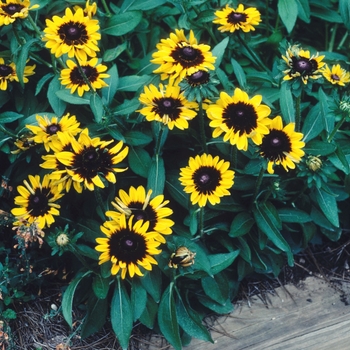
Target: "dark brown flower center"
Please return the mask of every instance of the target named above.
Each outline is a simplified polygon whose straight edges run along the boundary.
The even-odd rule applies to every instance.
[[[192,87],[206,84],[208,83],[210,78],[210,74],[206,71],[202,70],[200,70],[187,77],[187,80],[188,82]]]
[[[58,134],[56,133],[59,131],[61,131],[60,125],[58,124],[53,124],[49,125],[46,129],[46,132],[50,135]]]
[[[202,166],[194,172],[192,177],[197,191],[203,194],[212,194],[215,190],[220,184],[221,179],[221,175],[220,171],[213,167],[209,166]]]
[[[301,74],[302,75],[310,75],[318,69],[318,64],[316,60],[312,59],[301,57],[299,59],[295,57],[292,57],[292,73],[296,73],[297,72]]]
[[[24,7],[23,5],[17,4],[8,4],[10,5],[2,6],[3,11],[10,16],[14,15],[16,13],[21,11]]]
[[[145,221],[149,221],[149,229],[147,230],[151,231],[153,230],[157,223],[157,214],[151,205],[147,205],[145,209],[143,209],[143,207],[144,203],[138,202],[134,201],[136,202],[130,202],[128,206],[128,207],[131,211],[135,221],[141,220]]]
[[[84,23],[70,21],[70,22],[62,24],[60,28],[58,30],[58,36],[59,34],[61,40],[66,44],[70,46],[79,45],[84,45],[88,40],[88,35],[86,27]]]
[[[92,83],[96,81],[98,78],[99,74],[96,68],[88,65],[81,67],[82,71],[85,75],[88,80]],[[73,68],[70,74],[70,79],[72,83],[81,86],[86,84],[84,79],[78,67],[74,67],[76,68]]]
[[[28,199],[28,211],[30,211],[30,216],[35,217],[42,216],[49,212],[50,208],[48,204],[49,198],[53,197],[52,196],[52,195],[49,188],[42,187],[44,188],[40,189],[38,188],[34,190],[34,194],[31,194]]]
[[[0,77],[6,77],[12,74],[13,72],[13,68],[11,66],[3,64],[0,64]]]
[[[340,81],[340,77],[336,74],[332,74],[331,77],[331,79],[336,81]]]
[[[246,21],[247,17],[248,16],[244,13],[241,13],[232,11],[227,17],[227,19],[228,23],[235,24],[242,23]]]
[[[253,130],[257,128],[257,121],[258,117],[254,107],[252,105],[241,102],[236,103],[232,103],[227,106],[224,110],[223,115],[223,120],[226,125],[231,129],[231,128],[240,133],[240,135],[245,134],[250,134]]]
[[[137,264],[138,261],[142,261],[146,257],[147,247],[144,237],[126,228],[127,229],[122,229],[113,233],[112,234],[109,241],[109,249],[111,257],[116,257],[120,261],[124,262],[128,264],[132,263]]]
[[[153,111],[158,114],[161,118],[164,116],[168,116],[171,121],[178,119],[181,112],[182,103],[179,99],[175,99],[171,97],[165,97],[163,98],[155,98],[153,102],[154,102],[155,106],[153,107]]]
[[[187,45],[187,43],[179,43],[176,48],[172,51],[170,55],[175,61],[175,62],[180,64],[185,68],[194,67],[199,65],[203,63],[204,61],[204,57],[200,49],[194,48],[191,46]]]
[[[292,148],[291,142],[289,137],[284,131],[280,130],[272,129],[269,134],[264,136],[262,142],[260,146],[260,152],[262,156],[271,161],[282,160],[286,158],[285,154],[291,152]]]

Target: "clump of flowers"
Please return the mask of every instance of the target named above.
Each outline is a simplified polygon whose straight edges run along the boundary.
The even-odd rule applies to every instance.
[[[0,26],[6,25],[10,25],[18,19],[25,19],[27,16],[28,18],[29,10],[40,8],[38,4],[30,6],[30,0],[6,0],[6,3],[0,2]]]

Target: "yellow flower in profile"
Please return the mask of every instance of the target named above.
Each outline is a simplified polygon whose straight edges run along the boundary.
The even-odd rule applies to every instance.
[[[172,233],[171,227],[174,225],[174,222],[168,218],[173,212],[170,208],[166,207],[170,200],[164,200],[164,195],[158,195],[151,199],[152,189],[147,192],[144,187],[140,186],[137,188],[131,186],[128,193],[123,190],[119,190],[119,197],[115,197],[115,202],[111,203],[117,211],[107,211],[106,215],[118,222],[120,215],[125,214],[127,218],[133,215],[135,221],[138,220],[149,221],[149,231],[154,231],[159,234],[154,238],[164,244],[166,239],[161,235],[168,235]]]
[[[293,45],[288,48],[284,57],[282,54],[282,59],[286,64],[288,68],[283,71],[284,75],[283,80],[301,79],[304,84],[307,84],[309,78],[314,80],[320,78],[322,75],[320,69],[326,64],[322,61],[325,56],[323,55],[319,56],[318,53],[311,56],[310,51],[301,49],[297,45]]]
[[[236,88],[232,97],[221,91],[219,100],[214,104],[209,105],[207,109],[207,116],[211,121],[209,125],[214,129],[212,136],[217,139],[222,133],[224,142],[230,141],[231,145],[236,145],[238,149],[246,151],[248,148],[248,139],[252,139],[255,144],[259,145],[262,140],[262,135],[269,133],[268,126],[270,122],[269,115],[271,110],[268,106],[261,104],[262,99],[262,95],[256,95],[250,99],[247,93],[238,88]]]
[[[168,85],[164,87],[161,83],[158,88],[152,84],[147,87],[145,86],[144,91],[139,98],[140,102],[145,105],[139,112],[146,117],[147,121],[156,121],[161,122],[171,130],[175,127],[182,130],[187,129],[189,125],[188,121],[193,119],[197,114],[196,109],[198,109],[198,103],[194,102],[188,102],[179,86]]]
[[[273,165],[282,165],[287,172],[288,168],[293,169],[295,168],[295,163],[299,163],[305,153],[302,149],[306,144],[302,141],[301,141],[304,135],[299,132],[295,132],[295,123],[289,123],[284,128],[281,116],[276,116],[271,122],[269,127],[270,131],[268,135],[264,135],[261,145],[259,146],[260,150],[260,155],[268,161],[267,169],[268,173],[273,174],[274,172]]]
[[[191,194],[190,200],[193,205],[197,204],[201,207],[204,207],[208,201],[213,205],[220,203],[220,197],[230,195],[229,189],[234,185],[234,176],[235,172],[233,170],[229,170],[230,163],[224,160],[220,160],[218,156],[213,157],[211,154],[202,154],[201,156],[197,155],[196,158],[190,157],[188,166],[180,169],[180,177],[179,179],[182,185],[185,186],[184,191],[189,194]]]
[[[39,5],[34,5],[30,8],[30,0],[6,0],[6,3],[0,2],[0,26],[12,24],[17,19],[23,19],[27,17],[29,11],[34,9],[39,8]]]
[[[84,15],[83,9],[79,7],[75,12],[74,15],[70,8],[66,8],[64,17],[53,16],[52,20],[46,18],[46,27],[44,30],[45,35],[42,41],[46,41],[45,46],[51,50],[51,53],[58,57],[67,54],[69,58],[77,57],[81,61],[87,61],[87,57],[96,57],[96,52],[99,51],[97,44],[101,37],[101,33],[98,33],[99,28],[99,22]]]
[[[232,33],[236,31],[241,30],[244,32],[255,31],[255,26],[259,25],[261,21],[261,17],[260,13],[256,8],[252,7],[244,8],[243,4],[238,5],[237,9],[232,9],[227,3],[226,7],[221,10],[215,12],[216,17],[213,21],[213,23],[221,25],[218,29],[222,32],[228,32]]]
[[[46,115],[44,116],[37,115],[36,118],[38,125],[26,125],[27,128],[32,131],[33,135],[32,140],[37,144],[44,144],[45,149],[48,153],[51,149],[55,151],[60,147],[60,143],[57,148],[57,142],[59,142],[57,134],[59,131],[63,132],[68,133],[73,136],[77,135],[81,130],[79,127],[80,123],[76,119],[76,118],[73,114],[72,116],[68,113],[59,119],[56,115],[50,119]]]
[[[91,18],[96,14],[97,10],[97,6],[96,2],[94,2],[91,4],[90,5],[90,0],[87,0],[85,6],[85,8],[83,10],[85,15],[86,15],[90,18]],[[74,7],[75,12],[80,6],[76,5]]]
[[[15,63],[12,62],[8,64],[6,64],[3,58],[0,58],[0,90],[4,91],[8,89],[8,82],[10,82],[14,81],[19,82],[19,80],[16,71],[16,67]],[[32,75],[35,74],[34,70],[36,67],[35,63],[34,65],[30,66],[25,66],[24,72],[23,75],[23,82],[26,83],[29,81],[27,77]]]
[[[15,204],[19,206],[19,208],[12,208],[11,213],[19,219],[26,220],[30,224],[36,221],[40,229],[48,227],[55,221],[53,217],[59,215],[59,210],[60,206],[55,202],[64,195],[61,192],[63,187],[53,185],[48,175],[44,175],[42,182],[41,182],[39,174],[34,176],[28,175],[29,181],[24,180],[24,186],[21,185],[16,188],[19,194],[14,200]]]
[[[149,222],[144,222],[141,220],[134,221],[132,216],[127,219],[123,213],[117,222],[113,221],[107,221],[101,226],[101,230],[108,238],[97,238],[96,241],[98,244],[95,248],[97,251],[102,253],[99,258],[100,265],[109,261],[112,263],[111,272],[113,276],[121,272],[121,278],[125,279],[127,272],[132,279],[135,275],[143,277],[143,272],[140,267],[151,272],[153,264],[157,265],[157,261],[152,257],[161,253],[161,250],[157,249],[161,243],[154,240],[154,233],[148,231],[149,226]]]
[[[90,85],[94,90],[109,86],[105,81],[101,80],[109,77],[109,74],[103,73],[107,70],[107,66],[98,63],[98,58],[96,57],[88,61],[84,61],[80,62],[81,69],[90,84],[89,86],[82,75],[77,64],[71,60],[66,61],[68,68],[61,70],[61,77],[60,75],[61,84],[66,86],[67,89],[71,89],[72,94],[77,90],[79,97],[83,96],[84,92],[91,90],[90,89]]]
[[[350,72],[347,71],[340,66],[340,64],[333,65],[330,70],[327,64],[326,64],[322,70],[321,68],[321,72],[326,79],[333,85],[346,86],[344,85],[350,82]]]
[[[160,73],[162,80],[169,78],[169,85],[177,85],[186,75],[191,75],[199,70],[207,71],[216,69],[213,65],[216,59],[210,51],[210,46],[205,44],[198,44],[196,37],[191,29],[189,39],[187,39],[182,28],[181,30],[175,29],[175,33],[171,33],[169,38],[165,39],[161,39],[161,42],[157,44],[158,51],[152,54],[153,59],[150,61],[161,66],[152,72],[156,73]]]

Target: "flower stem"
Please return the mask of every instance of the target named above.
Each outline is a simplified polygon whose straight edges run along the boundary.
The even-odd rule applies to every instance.
[[[204,207],[200,207],[199,210],[199,231],[200,237],[203,237],[204,235]]]
[[[330,134],[327,140],[327,142],[331,142],[337,132],[340,128],[344,122],[346,118],[346,114],[344,112],[342,118],[342,119],[338,121],[338,122]]]
[[[296,102],[295,119],[295,131],[300,131],[301,117],[300,105],[301,103],[301,95],[300,95],[296,98]]]
[[[42,38],[42,34],[38,27],[32,18],[30,14],[28,14],[27,18],[34,30],[37,34],[40,39]]]
[[[264,173],[265,171],[264,167],[261,167],[256,183],[255,190],[252,199],[252,203],[256,203],[256,199],[257,199],[262,182]]]
[[[108,17],[111,17],[111,13],[109,9],[105,0],[101,0],[102,4],[103,7],[106,13],[107,18]]]
[[[202,99],[199,103],[199,119],[200,137],[204,153],[207,153],[208,151],[208,150],[206,142],[205,128],[203,110],[203,106]]]
[[[90,80],[87,77],[84,71],[83,70],[81,65],[79,61],[75,55],[74,57],[75,61],[77,65],[79,72],[82,77],[84,81],[88,86],[90,90],[93,94],[96,94],[96,90],[94,88],[91,84]]]
[[[15,139],[19,138],[18,137],[17,135],[7,130],[4,126],[0,124],[0,127],[1,131]]]

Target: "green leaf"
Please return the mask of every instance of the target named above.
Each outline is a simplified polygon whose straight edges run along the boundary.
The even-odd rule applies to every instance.
[[[339,223],[338,208],[335,196],[330,194],[322,189],[323,188],[319,188],[315,187],[314,190],[315,199],[323,213],[330,222],[330,223],[336,227],[339,227]]]
[[[225,304],[228,297],[229,289],[228,282],[226,276],[224,277],[219,274],[216,274],[218,275],[212,277],[208,276],[201,279],[201,284],[206,295],[216,302],[217,302],[223,305]]]
[[[309,0],[296,0],[296,1],[298,8],[298,17],[302,20],[307,23],[310,23],[310,11]]]
[[[97,275],[93,277],[92,288],[96,297],[99,299],[105,299],[107,296],[109,289],[109,279],[103,278],[99,275]]]
[[[155,302],[154,299],[149,296],[148,296],[147,300],[146,307],[140,317],[139,320],[141,323],[150,329],[153,329],[157,314],[158,310],[158,303]]]
[[[188,209],[189,205],[189,199],[188,195],[184,192],[184,188],[181,184],[179,180],[179,174],[172,173],[168,173],[167,176],[166,187],[170,194],[173,199],[174,199],[185,208]]]
[[[97,123],[101,123],[102,122],[102,118],[104,114],[104,108],[102,100],[98,94],[92,94],[90,97],[90,107],[94,115],[96,124]]]
[[[133,325],[133,319],[132,306],[128,295],[122,280],[117,276],[117,281],[111,303],[111,308],[110,313],[112,328],[116,335],[121,346],[123,350],[127,350],[132,329]]]
[[[113,110],[113,113],[115,116],[126,115],[130,114],[136,111],[137,110],[140,104],[140,103],[137,97],[134,98],[130,100],[125,99],[124,102]]]
[[[236,215],[233,220],[230,227],[229,236],[232,237],[237,237],[242,236],[249,232],[252,227],[254,224],[254,220],[250,214],[246,212],[241,212]]]
[[[119,82],[119,77],[117,67],[115,64],[106,72],[111,76],[107,78],[103,80],[108,84],[108,86],[102,89],[101,92],[103,98],[106,102],[106,105],[109,106],[113,100],[114,97],[117,91]]]
[[[240,250],[237,250],[232,252],[226,253],[220,253],[218,254],[208,255],[208,258],[210,262],[212,275],[214,275],[218,273],[226,268],[231,265],[236,258],[239,254]]]
[[[281,84],[280,93],[280,105],[282,117],[285,123],[294,123],[295,121],[295,110],[293,98],[291,90],[289,89],[287,84],[283,83],[285,84]]]
[[[84,320],[81,330],[80,336],[84,339],[97,332],[102,328],[106,321],[108,310],[109,303],[107,298],[103,299],[99,299],[92,295],[91,295],[88,301],[87,306],[87,314]]]
[[[19,119],[23,117],[23,114],[19,114],[15,112],[9,111],[8,111],[0,114],[0,123],[2,124],[11,123],[14,121]]]
[[[288,32],[289,33],[292,31],[295,25],[298,14],[298,6],[296,1],[294,0],[278,0],[278,13],[280,17]]]
[[[62,313],[64,318],[70,327],[72,328],[72,308],[74,296],[76,289],[78,285],[84,277],[88,276],[91,272],[92,271],[88,271],[83,274],[77,274],[77,275],[71,282],[63,294],[62,301]]]
[[[126,141],[125,141],[128,145],[135,146],[145,146],[152,142],[153,138],[149,135],[143,132],[139,131],[129,131],[124,134],[124,136]]]
[[[159,7],[160,6],[164,5],[167,1],[168,0],[137,0],[133,1],[127,1],[123,2],[121,9],[122,13],[123,12],[127,10],[129,11],[132,10],[140,10],[144,11]]]
[[[130,11],[128,12],[122,13],[114,15],[108,19],[106,23],[104,28],[102,29],[102,33],[114,36],[121,36],[126,34],[132,31],[140,22],[142,18],[142,11]]]
[[[131,169],[134,173],[145,178],[147,178],[149,173],[152,161],[152,160],[150,156],[147,151],[142,148],[134,147],[130,147],[128,155],[128,162]]]
[[[84,94],[83,97],[78,97],[80,96],[71,94],[69,90],[65,89],[66,90],[58,90],[55,92],[58,98],[68,103],[78,105],[89,105],[90,103],[90,98],[88,93]]]
[[[59,91],[64,88],[61,84],[59,78],[56,74],[49,84],[47,93],[47,97],[51,107],[56,115],[58,116],[62,116],[66,108],[67,104],[56,95],[56,92]]]
[[[324,6],[323,7],[321,2],[315,3],[313,1],[313,6],[311,10],[311,16],[313,16],[329,22],[332,23],[342,23],[342,19],[340,15],[335,11],[330,9],[329,7]]]
[[[307,143],[303,150],[308,154],[316,156],[325,156],[333,153],[336,151],[337,147],[335,144],[318,140],[311,140],[311,141]]]
[[[114,126],[107,126],[106,129],[111,136],[116,140],[122,141],[125,142],[125,138],[124,137],[118,128]]]
[[[330,109],[328,103],[328,97],[324,92],[322,88],[320,87],[318,91],[318,95],[320,104],[320,109],[323,121],[323,125],[324,125],[326,131],[329,132],[333,130],[334,128],[334,120],[335,122],[334,114],[330,112]]]
[[[305,212],[299,209],[291,207],[287,208],[284,208],[278,209],[278,213],[280,218],[282,222],[295,223],[300,223],[300,224],[312,221],[311,217]]]
[[[38,82],[36,86],[35,92],[35,96],[37,96],[40,92],[43,87],[47,81],[48,81],[55,76],[54,75],[53,73],[48,73],[44,75],[43,75],[41,79]]]
[[[214,343],[206,327],[202,323],[198,313],[194,311],[188,303],[183,301],[180,295],[178,293],[178,297],[176,301],[176,310],[180,327],[184,330],[191,336],[195,338]]]
[[[304,135],[304,142],[307,142],[316,137],[320,135],[324,128],[324,126],[321,112],[319,103],[317,104],[311,108],[305,119],[301,130]]]
[[[151,164],[148,176],[147,189],[152,189],[152,197],[154,197],[160,194],[164,194],[163,193],[165,182],[165,173],[164,162],[162,158],[158,156],[156,156],[152,158]]]
[[[217,68],[220,66],[222,60],[227,46],[229,41],[229,37],[228,36],[226,37],[212,49],[212,55],[217,58],[216,59],[215,64],[214,63],[216,69]]]
[[[228,298],[226,301],[223,305],[214,301],[211,299],[207,297],[198,296],[198,301],[203,305],[209,309],[219,314],[227,314],[233,311],[234,308],[230,300]]]
[[[257,225],[260,229],[273,243],[277,247],[286,253],[288,258],[288,262],[290,266],[293,266],[293,256],[290,247],[285,239],[280,232],[281,226],[281,222],[276,210],[271,203],[268,202],[260,204],[258,202],[253,209],[253,214],[255,218]]]
[[[119,80],[118,91],[124,91],[135,92],[141,88],[142,87],[148,84],[152,78],[148,75],[139,76],[135,75],[131,75],[131,76],[120,77]]]
[[[126,41],[121,44],[115,47],[116,48],[108,49],[106,50],[103,55],[103,61],[105,62],[109,62],[113,61],[123,52],[127,49],[128,43],[127,41]],[[110,74],[109,70],[107,73]],[[114,64],[113,68],[115,66]]]
[[[339,12],[343,22],[343,23],[349,31],[350,29],[350,2],[347,0],[339,0]]]
[[[16,72],[19,82],[23,88],[24,86],[24,73],[28,58],[30,49],[34,44],[35,43],[40,42],[40,40],[36,38],[33,38],[28,41],[23,45],[21,46],[21,50],[18,56],[18,58],[16,62]]]
[[[157,268],[153,268],[151,272],[147,272],[141,280],[142,285],[150,295],[151,295],[155,302],[159,303],[161,295],[161,291],[162,277],[161,271]]]
[[[163,294],[160,303],[158,311],[158,324],[161,332],[167,340],[176,350],[182,350],[182,345],[180,336],[177,316],[175,302],[173,294],[173,281],[166,289]]]
[[[247,81],[246,80],[246,76],[241,66],[235,59],[231,58],[231,62],[233,69],[235,75],[239,84],[242,89],[245,89]]]
[[[147,301],[147,292],[142,285],[140,281],[140,279],[136,279],[134,278],[132,282],[131,295],[131,301],[133,308],[133,320],[134,322],[138,320],[140,318],[144,311],[146,307]]]

